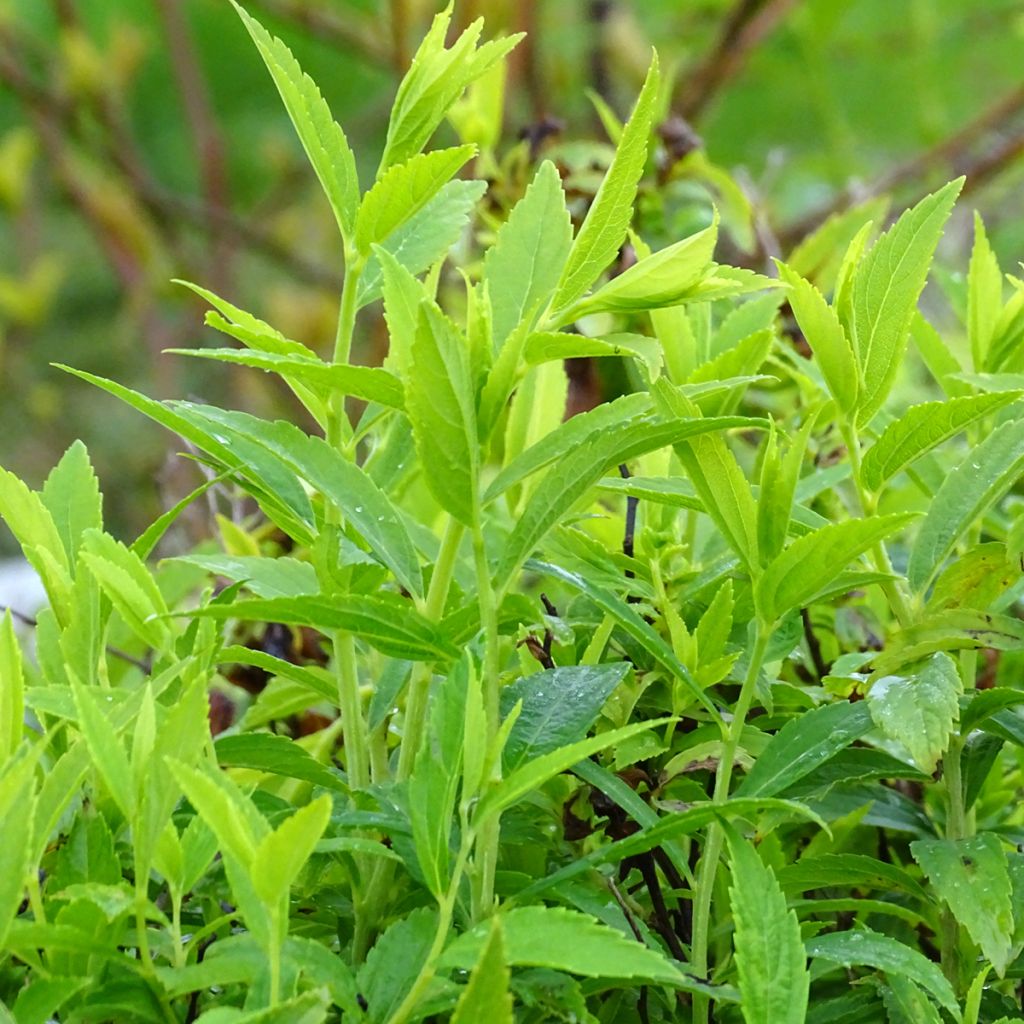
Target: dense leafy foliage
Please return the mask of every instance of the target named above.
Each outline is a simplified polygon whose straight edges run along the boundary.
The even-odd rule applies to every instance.
[[[718,221],[653,253],[630,226],[648,150],[661,79],[655,59],[592,203],[569,203],[554,166],[543,162],[481,255],[466,240],[486,185],[457,175],[475,155],[472,143],[421,152],[456,103],[498,67],[517,39],[483,41],[476,23],[449,44],[449,14],[439,15],[399,89],[380,166],[369,188],[319,92],[282,44],[239,8],[326,192],[346,253],[336,345],[331,361],[208,291],[209,324],[241,345],[196,354],[280,375],[318,430],[188,401],[155,401],[112,381],[73,371],[182,438],[210,478],[129,546],[104,531],[101,494],[84,446],[75,443],[36,493],[10,473],[0,474],[0,511],[48,591],[28,655],[8,614],[0,631],[0,996],[10,1020],[31,1021],[480,1021],[1008,1021],[1018,1018],[1024,927],[1024,835],[1016,802],[1023,740],[1019,603],[1024,526],[1012,493],[1023,468],[1024,286],[1011,276],[1011,298],[979,222],[965,292],[966,354],[916,309],[961,180],[928,195],[885,230],[862,207],[825,227],[771,277],[715,262]],[[567,420],[565,358],[624,360],[632,393]],[[244,493],[209,545],[158,561],[154,549],[190,499]],[[355,317],[381,300],[390,341],[382,368],[350,364]],[[932,401],[901,409],[892,390],[919,354]],[[630,268],[615,265],[625,244],[639,257]]]

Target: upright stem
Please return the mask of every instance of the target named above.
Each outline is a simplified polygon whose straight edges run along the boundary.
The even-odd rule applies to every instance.
[[[338,365],[348,364],[351,353],[357,307],[357,292],[364,265],[363,261],[353,253],[346,253],[346,268],[342,291],[333,357],[333,362]],[[327,426],[327,441],[340,450],[349,424],[346,417],[344,394],[332,393],[330,401]]]
[[[426,722],[429,687],[432,670],[430,663],[418,663],[413,672],[406,706],[405,727],[399,758],[397,777],[399,781],[408,778],[420,745]],[[457,558],[458,550],[466,528],[450,516],[428,590],[425,611],[427,618],[436,622],[442,618]]]
[[[713,823],[709,828],[705,847],[700,860],[695,891],[691,956],[691,972],[699,978],[706,978],[708,971],[708,948],[713,888],[724,844],[724,832],[718,823]],[[716,775],[713,797],[714,803],[725,803],[728,798],[734,762],[772,630],[770,626],[758,622],[754,644],[747,671],[729,728],[726,733]],[[696,994],[693,1003],[693,1024],[707,1024],[709,1005],[707,996]]]
[[[858,433],[854,424],[845,422],[841,429],[850,459],[853,478],[862,512],[867,516],[873,515],[877,507],[876,498],[862,485],[861,472],[860,443]],[[908,626],[914,617],[901,583],[897,581],[887,581],[882,584],[882,588],[897,619],[902,627]],[[872,561],[879,572],[894,574],[894,569],[883,542],[879,541],[871,550]]]
[[[367,787],[370,781],[370,765],[367,727],[362,710],[354,636],[346,631],[338,630],[333,635],[333,651],[337,681],[339,706],[342,717],[342,728],[345,759],[350,789],[356,790]]]
[[[498,627],[496,599],[486,555],[483,529],[478,516],[474,525],[473,539],[479,609],[484,638],[484,660],[481,684],[486,724],[486,749],[492,749],[500,724]],[[481,827],[477,843],[472,890],[472,910],[474,921],[490,915],[494,899],[494,885],[500,838],[500,816],[494,815]],[[494,772],[500,773],[500,760],[495,758]]]
[[[967,838],[973,833],[973,824],[969,819],[966,807],[962,771],[962,756],[964,741],[960,735],[953,735],[942,760],[943,769],[942,773],[946,797],[946,838],[953,841]],[[959,924],[948,908],[944,908],[940,923],[940,954],[943,971],[955,989],[960,990],[961,960],[959,950]],[[961,651],[960,656],[960,670],[965,690],[974,690],[976,683],[977,657],[976,651]]]

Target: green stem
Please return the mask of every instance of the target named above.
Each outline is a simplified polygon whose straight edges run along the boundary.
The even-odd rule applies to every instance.
[[[695,891],[691,956],[691,972],[700,979],[708,976],[708,949],[712,896],[714,884],[724,844],[724,833],[719,824],[715,823],[709,826],[706,844],[700,860]],[[725,803],[728,798],[734,762],[752,700],[772,629],[758,622],[753,649],[732,720],[726,733],[716,775],[713,797],[714,803]],[[709,1007],[708,998],[702,995],[694,995],[692,1024],[707,1024]]]
[[[174,960],[176,968],[184,968],[186,964],[186,957],[182,939],[181,916],[182,899],[181,892],[171,892],[172,903],[172,931]]]
[[[946,804],[946,838],[955,841],[969,837],[974,831],[966,809],[962,769],[963,737],[954,734],[942,759]],[[957,921],[948,908],[944,908],[940,923],[940,957],[943,970],[951,984],[959,991],[961,987],[962,964],[959,949],[960,928]],[[976,686],[977,655],[976,651],[961,651],[960,656],[960,670],[965,690],[972,691]]]
[[[422,968],[402,1003],[388,1019],[386,1024],[404,1024],[408,1020],[436,974],[437,961],[444,949],[451,926],[458,892],[466,866],[469,853],[473,846],[474,838],[472,832],[466,831],[452,873],[452,877],[447,890],[440,903],[438,924],[433,941]]]
[[[333,362],[337,365],[347,364],[351,353],[357,309],[357,291],[364,264],[355,254],[346,253],[346,269],[343,284],[333,357]],[[326,433],[328,442],[343,453],[351,430],[345,411],[345,396],[338,392],[332,392],[329,403]]]
[[[337,675],[339,709],[341,710],[343,742],[349,786],[353,790],[362,789],[369,785],[370,779],[368,738],[366,724],[362,711],[354,637],[350,633],[338,630],[333,636],[333,652]]]
[[[414,668],[407,699],[404,731],[396,774],[399,781],[407,779],[412,771],[426,725],[432,664],[419,662]],[[382,861],[371,869],[369,880],[359,900],[363,912],[359,915],[354,942],[355,961],[359,963],[368,951],[377,923],[382,919],[388,904],[388,892],[393,882],[394,872],[392,862]],[[427,593],[425,614],[432,621],[440,621],[444,612],[457,558],[459,546],[466,528],[455,519],[449,519]],[[377,751],[377,762],[386,757],[386,752]],[[384,737],[384,725],[375,736]],[[374,776],[382,775],[378,767]]]
[[[481,685],[486,724],[486,750],[491,751],[500,725],[498,628],[496,599],[486,555],[484,535],[478,516],[474,524],[473,543],[480,616],[484,639],[484,659]],[[474,920],[479,920],[489,915],[493,907],[496,868],[500,838],[500,817],[495,815],[482,826],[478,838],[472,889],[472,915]],[[494,772],[500,773],[500,759],[495,758]]]
[[[418,663],[413,672],[406,707],[405,726],[399,758],[397,777],[399,781],[408,778],[420,746],[426,723],[429,688],[433,667],[428,663]],[[426,618],[437,623],[442,618],[455,568],[459,547],[465,531],[464,525],[450,516],[432,574],[425,607]]]
[[[863,486],[862,477],[859,436],[855,424],[845,422],[840,429],[851,461],[852,475],[862,512],[866,518],[874,515],[877,510],[877,498]],[[901,581],[886,581],[881,586],[892,609],[901,627],[907,627],[912,621],[913,615]],[[870,551],[875,569],[880,572],[895,575],[893,566],[883,542],[879,541]]]
[[[606,614],[602,621],[593,634],[580,660],[580,665],[597,665],[610,638],[615,626],[615,621],[611,615]]]

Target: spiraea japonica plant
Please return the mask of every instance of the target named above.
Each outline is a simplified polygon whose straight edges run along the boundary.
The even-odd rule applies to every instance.
[[[948,285],[964,326],[941,335],[916,307],[961,181],[927,196],[884,231],[857,209],[830,221],[767,276],[715,263],[717,223],[653,252],[630,226],[660,101],[654,61],[599,192],[584,210],[567,201],[556,166],[543,162],[511,210],[488,208],[472,142],[424,151],[447,118],[458,128],[517,40],[482,41],[478,23],[447,46],[450,12],[439,15],[399,88],[377,174],[365,189],[344,133],[285,46],[240,9],[325,192],[345,246],[337,340],[329,359],[197,285],[228,345],[187,354],[278,374],[316,429],[187,401],[160,401],[71,369],[180,437],[210,476],[130,545],[104,533],[100,492],[84,446],[74,444],[38,491],[0,474],[0,510],[49,595],[24,652],[9,614],[0,631],[0,1018],[20,1022],[494,1022],[989,1022],[1019,1020],[1024,931],[1021,789],[1024,520],[1012,492],[1024,467],[1024,284],[1002,273],[979,221],[966,280]],[[157,544],[191,500],[240,490],[255,510],[241,522],[221,516],[218,537],[185,556],[155,559]],[[634,391],[567,420],[565,358],[625,359]],[[356,320],[382,302],[390,346],[382,368],[351,362]],[[211,699],[229,694],[234,717],[211,730]],[[621,274],[611,270],[627,242],[640,258]],[[244,671],[260,680],[250,700],[234,683]]]

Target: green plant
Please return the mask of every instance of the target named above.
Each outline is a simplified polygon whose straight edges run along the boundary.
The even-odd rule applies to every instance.
[[[769,278],[713,262],[718,222],[653,254],[630,228],[660,87],[654,61],[603,183],[575,231],[556,168],[545,162],[480,259],[463,256],[459,281],[444,266],[482,200],[485,183],[455,177],[475,154],[470,144],[422,152],[462,94],[504,58],[517,40],[482,42],[476,23],[446,49],[449,13],[439,15],[399,89],[375,183],[363,193],[347,139],[286,48],[238,9],[273,77],[332,208],[346,252],[337,337],[330,362],[207,290],[208,323],[243,346],[189,353],[277,373],[322,432],[188,401],[157,402],[113,382],[71,370],[182,437],[212,476],[128,547],[104,532],[99,487],[82,444],[72,446],[39,491],[0,473],[0,512],[45,583],[49,602],[35,625],[35,660],[23,656],[9,615],[0,634],[1,996],[15,1021],[372,1021],[679,1021],[861,1021],[1010,1021],[1024,940],[1024,837],[1016,804],[1024,736],[1015,681],[1024,628],[1016,613],[1024,533],[1012,492],[1024,466],[1024,287],[1013,277],[1011,299],[979,221],[964,299],[970,367],[915,309],[960,181],[926,197],[879,237],[862,209],[829,222]],[[219,543],[153,564],[155,546],[189,501],[231,483],[259,507],[241,522],[221,517]],[[564,422],[566,357],[627,359],[636,391]],[[382,368],[350,364],[355,317],[382,298],[391,344]],[[911,339],[944,397],[900,411],[892,394]],[[232,688],[230,728],[211,735],[209,693],[222,700],[240,666],[264,675],[247,705]],[[783,300],[815,356],[805,360],[778,327]],[[641,258],[627,271],[607,274],[628,238]]]

